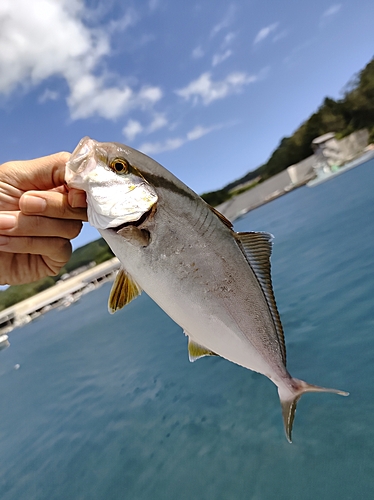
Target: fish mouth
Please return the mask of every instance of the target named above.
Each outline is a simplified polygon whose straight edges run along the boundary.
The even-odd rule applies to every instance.
[[[65,182],[68,187],[86,191],[86,183],[87,167],[90,164],[91,171],[95,166],[95,162],[91,161],[93,152],[95,151],[95,146],[96,142],[88,137],[84,137],[77,145],[66,164],[65,169]]]
[[[83,162],[87,159],[93,148],[96,142],[88,137],[83,137],[78,144],[71,155],[70,160],[66,163],[72,172],[77,173],[79,168]]]
[[[100,162],[106,165],[107,161],[107,155],[104,149],[100,147],[98,142],[87,136],[80,140],[80,141],[72,153],[70,158],[66,164],[66,169],[67,177],[72,186],[75,187],[72,183],[77,182],[77,176],[83,177],[96,167],[96,163]]]

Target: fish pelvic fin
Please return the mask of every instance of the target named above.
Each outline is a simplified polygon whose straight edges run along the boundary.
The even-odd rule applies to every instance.
[[[196,361],[196,360],[206,356],[217,356],[217,354],[195,342],[189,337],[188,338],[188,349],[189,361],[192,362]]]
[[[295,378],[292,378],[292,388],[283,389],[279,387],[278,390],[282,411],[283,418],[286,437],[289,443],[292,443],[292,430],[297,404],[302,395],[308,392],[324,392],[337,394],[343,396],[347,396],[350,394],[344,391],[316,386]]]
[[[121,268],[118,272],[111,290],[108,303],[108,309],[111,314],[113,314],[118,310],[124,307],[136,297],[141,294],[142,290],[136,282]]]

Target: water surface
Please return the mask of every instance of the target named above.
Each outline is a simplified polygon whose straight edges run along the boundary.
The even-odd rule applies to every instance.
[[[53,311],[10,335],[11,347],[0,354],[0,500],[132,499],[136,500],[193,499],[209,500],[374,499],[374,362],[373,272],[374,266],[374,165],[373,161],[312,189],[304,187],[255,210],[236,223],[237,231],[266,230],[275,235],[272,263],[274,287],[286,335],[289,369],[293,375],[309,382],[350,391],[349,399],[329,394],[308,394],[301,399],[295,421],[292,446],[285,439],[276,388],[268,379],[221,359],[205,358],[193,364],[188,361],[186,339],[181,330],[145,294],[112,317],[106,312],[109,283],[64,311]]]

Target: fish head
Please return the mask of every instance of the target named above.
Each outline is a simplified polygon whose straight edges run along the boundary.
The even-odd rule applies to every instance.
[[[65,178],[68,187],[86,191],[88,211],[88,219],[91,225],[100,230],[117,227],[125,223],[137,221],[157,203],[158,197],[155,190],[145,179],[140,171],[131,161],[131,155],[134,150],[118,143],[100,143],[86,136],[78,144],[66,165]]]

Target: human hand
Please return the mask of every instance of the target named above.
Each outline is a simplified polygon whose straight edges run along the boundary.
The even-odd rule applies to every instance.
[[[0,284],[8,284],[12,285],[32,282],[44,277],[56,275],[69,259],[72,251],[70,240],[78,235],[82,226],[82,221],[87,221],[85,193],[75,190],[68,191],[64,183],[65,165],[70,156],[70,153],[59,153],[28,161],[12,161],[0,165]]]

